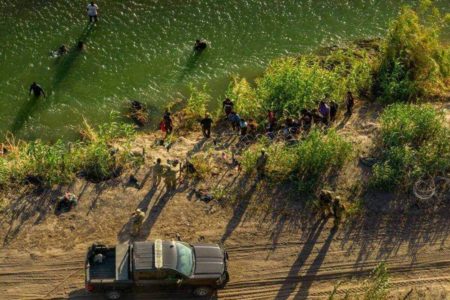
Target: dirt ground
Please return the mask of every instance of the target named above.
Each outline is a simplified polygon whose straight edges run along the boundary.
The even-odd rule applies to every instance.
[[[325,219],[310,213],[297,201],[286,203],[286,198],[293,196],[281,187],[268,186],[263,182],[257,182],[253,176],[244,176],[235,169],[227,166],[227,156],[217,172],[213,171],[206,183],[180,182],[175,193],[166,192],[163,182],[157,187],[152,183],[151,168],[156,157],[184,159],[189,151],[201,151],[211,146],[211,142],[206,142],[197,134],[179,138],[168,152],[162,147],[151,147],[157,135],[149,134],[138,137],[136,149],[146,148],[146,164],[139,169],[132,172],[141,184],[141,189],[127,185],[130,172],[107,182],[96,184],[78,180],[69,186],[61,186],[40,194],[32,193],[25,188],[7,199],[7,206],[0,213],[0,299],[103,299],[85,293],[83,266],[87,247],[95,242],[111,244],[129,241],[130,215],[138,206],[146,212],[146,219],[138,240],[157,239],[174,239],[177,233],[187,242],[205,241],[223,243],[230,255],[229,268],[231,279],[226,288],[213,297],[220,299],[327,299],[338,283],[337,299],[342,298],[348,293],[351,300],[365,291],[364,281],[379,262],[386,261],[391,279],[389,299],[450,299],[450,242],[448,238],[450,231],[449,207],[445,201],[431,206],[405,205],[405,199],[397,195],[379,194],[367,194],[366,199],[367,212],[335,227],[332,219]],[[336,127],[359,145],[362,154],[370,152],[372,140],[377,128],[375,119],[380,110],[375,105],[362,105],[347,124],[339,123]],[[74,211],[58,216],[54,214],[54,199],[66,191],[74,192],[79,198],[79,205]],[[237,197],[207,203],[198,199],[193,191],[194,187],[215,190],[233,191]],[[184,291],[146,291],[135,295],[129,295],[127,299],[189,299]],[[342,183],[350,185],[364,179],[367,172],[359,164],[348,167],[349,176]],[[212,154],[220,161],[221,151]]]

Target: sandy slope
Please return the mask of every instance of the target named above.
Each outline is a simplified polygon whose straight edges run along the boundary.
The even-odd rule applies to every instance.
[[[309,215],[297,204],[279,207],[284,197],[282,190],[274,196],[261,194],[265,187],[248,177],[237,177],[237,171],[232,169],[213,175],[206,186],[212,187],[219,182],[233,190],[238,185],[241,197],[235,200],[205,203],[196,199],[188,185],[181,184],[175,194],[166,193],[163,185],[154,188],[148,173],[155,157],[172,158],[184,158],[187,151],[204,147],[197,134],[181,138],[168,153],[160,148],[152,149],[153,135],[139,137],[137,147],[147,148],[147,165],[136,171],[136,177],[144,184],[140,190],[126,186],[127,175],[99,185],[79,180],[69,187],[58,187],[41,195],[31,195],[21,191],[11,201],[11,207],[1,214],[0,240],[3,244],[0,253],[0,299],[98,299],[84,292],[83,262],[86,248],[95,240],[111,244],[128,241],[129,215],[137,206],[146,209],[147,215],[140,239],[173,238],[178,232],[186,242],[194,242],[200,240],[224,243],[229,252],[231,281],[228,286],[216,296],[221,299],[326,299],[337,283],[341,282],[338,294],[341,298],[347,291],[354,295],[364,291],[362,281],[379,261],[386,260],[392,279],[391,298],[396,299],[447,299],[447,291],[450,287],[450,254],[448,206],[444,203],[435,207],[404,210],[402,205],[390,195],[369,195],[367,199],[371,212],[361,218],[334,228],[332,220],[326,220]],[[362,151],[370,151],[370,140],[377,126],[374,120],[379,111],[378,107],[362,106],[349,123],[340,125],[339,129],[360,144]],[[54,196],[68,189],[80,196],[80,204],[75,211],[61,216],[54,216]],[[146,292],[131,296],[128,299],[187,299],[185,291],[172,292],[158,291],[153,293]],[[364,171],[355,166],[349,167],[356,181],[364,178]]]

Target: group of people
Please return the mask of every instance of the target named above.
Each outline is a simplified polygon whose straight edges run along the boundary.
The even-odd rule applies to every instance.
[[[328,126],[335,121],[339,110],[339,105],[334,101],[329,99],[329,95],[326,95],[325,99],[320,102],[317,108],[310,110],[305,108],[301,110],[298,118],[288,117],[284,118],[284,123],[279,126],[276,114],[273,110],[267,110],[267,121],[266,132],[270,138],[279,127],[283,127],[287,134],[300,132],[300,130],[309,131],[314,124],[321,126]],[[234,104],[231,99],[227,98],[222,102],[222,108],[226,116],[226,120],[230,123],[232,130],[240,132],[241,136],[250,135],[256,136],[258,125],[255,120],[251,118],[247,120],[239,116],[234,109]],[[202,128],[202,132],[205,138],[209,138],[211,134],[211,128],[213,121],[208,113],[200,122]],[[355,102],[352,93],[348,90],[344,104],[346,109],[345,116],[350,117],[352,113]]]

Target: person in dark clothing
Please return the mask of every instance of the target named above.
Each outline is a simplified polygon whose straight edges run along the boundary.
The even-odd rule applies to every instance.
[[[300,124],[302,127],[304,131],[308,131],[311,129],[313,120],[313,116],[311,112],[310,111],[306,109],[302,109],[301,112]]]
[[[171,117],[171,113],[166,109],[163,117],[164,125],[166,133],[167,134],[171,134],[173,129],[173,123]]]
[[[223,102],[223,109],[227,117],[228,117],[231,112],[232,112],[234,105],[232,101],[228,98],[226,98]]]
[[[320,101],[318,110],[321,116],[322,116],[322,120],[325,125],[327,125],[329,124],[330,116],[330,110],[329,106],[324,102],[326,101]]]
[[[323,121],[322,115],[319,113],[318,109],[312,109],[311,113],[313,122],[315,123],[313,124],[321,124]]]
[[[243,119],[241,119],[239,123],[240,130],[241,132],[241,136],[245,136],[247,133],[248,123]]]
[[[194,50],[198,52],[200,52],[207,48],[207,44],[206,41],[198,39],[197,39],[195,44],[194,46]]]
[[[29,90],[29,94],[33,93],[35,97],[40,97],[42,94],[45,98],[46,96],[46,95],[43,89],[40,85],[35,82],[33,82],[30,87]]]
[[[240,128],[240,120],[241,120],[240,116],[233,111],[229,114],[228,119],[231,123],[233,131],[234,130],[239,130]]]
[[[354,99],[352,94],[350,90],[349,92],[348,90],[345,103],[347,111],[346,110],[346,115],[349,116],[353,115],[352,114],[352,110],[354,106]]]
[[[77,49],[80,51],[83,51],[85,48],[85,43],[82,41],[78,41],[77,45]]]
[[[330,121],[333,122],[335,121],[337,115],[338,109],[338,105],[335,101],[331,101],[330,104]]]
[[[268,127],[268,131],[271,132],[275,130],[277,121],[275,116],[275,112],[271,110],[268,110],[268,122],[269,126]]]
[[[210,114],[206,113],[204,118],[200,121],[202,128],[202,132],[205,138],[209,138],[211,134],[211,126],[213,121],[209,115]]]

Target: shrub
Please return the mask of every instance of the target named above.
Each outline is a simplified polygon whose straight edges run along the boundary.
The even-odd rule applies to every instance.
[[[253,118],[264,115],[263,111],[262,102],[258,98],[256,93],[256,89],[253,88],[245,78],[234,77],[232,81],[229,85],[226,95],[228,98],[233,99],[234,103],[235,110],[240,113],[238,114],[246,119]]]
[[[395,104],[388,107],[383,113],[380,118],[381,127],[379,147],[381,151],[380,161],[374,165],[372,183],[375,187],[390,190],[397,188],[410,188],[417,179],[426,175],[435,176],[439,174],[444,174],[450,170],[450,129],[444,125],[444,116],[431,107],[424,105],[420,106],[408,104]]]
[[[327,176],[338,171],[351,156],[352,152],[352,147],[350,143],[346,141],[333,130],[330,130],[328,134],[324,135],[320,131],[316,130],[311,132],[305,140],[296,147],[298,158],[296,167],[301,190],[307,192],[313,192],[327,180]]]
[[[298,183],[300,191],[308,194],[313,192],[322,187],[329,177],[339,171],[352,155],[352,147],[350,143],[337,134],[334,130],[330,130],[326,135],[318,130],[314,130],[302,141],[294,145],[286,145],[282,143],[267,145],[261,142],[244,152],[242,157],[241,164],[245,172],[251,172],[255,169],[256,161],[262,148],[266,149],[268,156],[268,161],[266,167],[266,173],[270,180],[277,182],[290,181]]]
[[[450,48],[440,43],[440,34],[443,28],[449,24],[450,15],[442,16],[438,10],[430,5],[431,1],[422,1],[421,7],[417,12],[407,6],[402,9],[400,15],[391,25],[383,49],[383,53],[378,73],[378,80],[375,86],[376,92],[382,102],[388,103],[411,100],[421,97],[432,96],[437,93],[450,91],[447,82],[450,75]]]
[[[342,102],[348,89],[357,92],[365,92],[370,89],[373,68],[371,60],[365,51],[349,49],[330,52],[325,56],[312,55],[302,56],[298,58],[290,57],[283,58],[272,61],[262,77],[256,80],[256,86],[252,87],[245,79],[234,78],[226,95],[235,101],[236,110],[245,117],[264,116],[263,111],[269,109],[280,111],[286,111],[291,114],[297,114],[302,108],[315,108],[319,101],[329,94],[331,98],[338,102]]]

